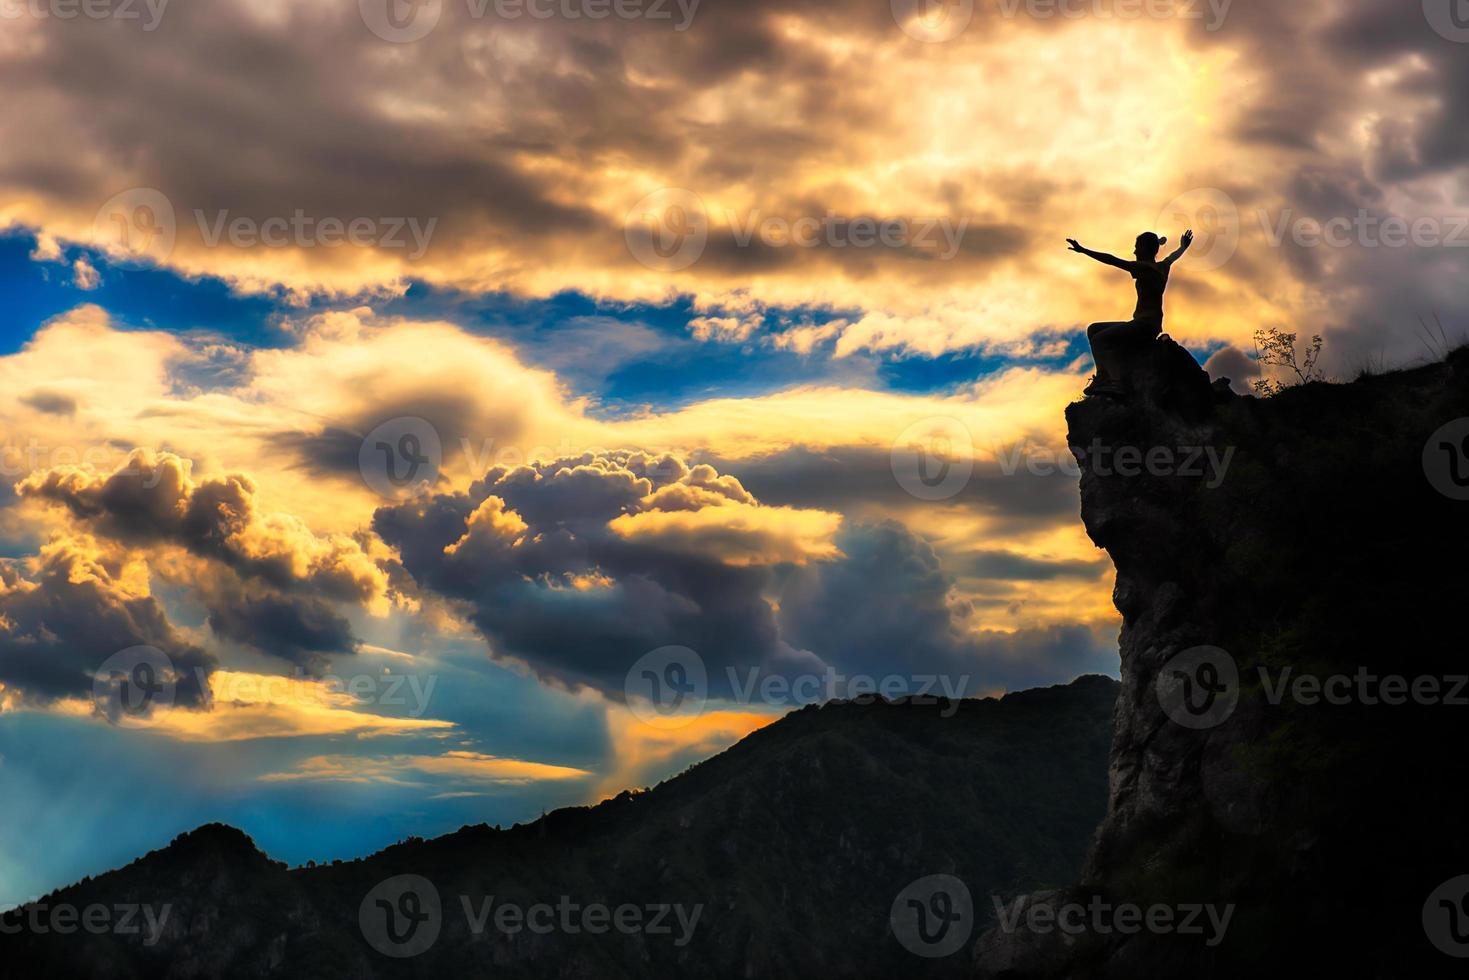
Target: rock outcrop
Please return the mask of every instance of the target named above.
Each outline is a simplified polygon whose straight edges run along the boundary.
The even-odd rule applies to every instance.
[[[1443,426],[1469,417],[1469,349],[1429,367],[1335,385],[1311,384],[1265,399],[1242,398],[1211,382],[1188,353],[1164,336],[1140,358],[1128,401],[1089,398],[1067,409],[1070,442],[1081,464],[1082,516],[1088,533],[1116,565],[1115,603],[1124,618],[1120,641],[1122,690],[1115,710],[1108,813],[1097,831],[1081,880],[1071,887],[1016,899],[975,946],[976,971],[985,978],[1288,975],[1435,976],[1465,968],[1440,932],[1458,912],[1429,899],[1446,882],[1469,871],[1465,813],[1469,695],[1464,609],[1469,597],[1469,503],[1443,491]],[[1469,956],[1469,904],[1462,903],[1463,950]]]

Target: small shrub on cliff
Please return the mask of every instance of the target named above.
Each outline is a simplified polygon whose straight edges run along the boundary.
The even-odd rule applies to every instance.
[[[1293,385],[1326,380],[1317,365],[1324,339],[1319,335],[1313,337],[1309,348],[1297,351],[1297,334],[1284,332],[1274,327],[1255,331],[1254,338],[1257,361],[1262,365],[1282,367],[1288,372],[1286,381],[1266,379],[1253,382],[1256,392],[1263,397],[1274,395]]]

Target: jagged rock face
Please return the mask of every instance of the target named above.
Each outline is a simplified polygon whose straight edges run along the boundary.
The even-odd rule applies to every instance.
[[[1084,931],[999,924],[975,945],[978,973],[988,977],[1239,975],[1264,968],[1359,976],[1441,975],[1464,967],[1427,936],[1425,903],[1441,883],[1469,872],[1464,819],[1469,706],[1446,703],[1459,675],[1469,674],[1463,609],[1469,590],[1469,503],[1442,494],[1425,473],[1426,442],[1449,421],[1469,417],[1469,350],[1431,367],[1339,385],[1312,384],[1265,400],[1236,397],[1211,383],[1188,353],[1164,337],[1140,360],[1130,400],[1088,399],[1067,409],[1070,442],[1082,465],[1082,516],[1092,541],[1108,551],[1117,569],[1114,602],[1124,618],[1120,641],[1122,688],[1115,711],[1108,814],[1097,831],[1081,881],[1069,889],[1021,899],[1015,904],[1138,906],[1231,905],[1230,923],[1218,938],[1162,928],[1119,933],[1114,918],[1084,916]],[[1401,704],[1380,703],[1390,674],[1422,685]],[[1129,446],[1154,461],[1123,471],[1118,453]],[[1190,447],[1203,447],[1202,468],[1182,466]],[[1327,682],[1337,703],[1326,703],[1312,678]]]
[[[1069,445],[1074,446],[1082,472],[1083,520],[1092,541],[1109,552],[1118,570],[1113,600],[1124,617],[1121,652],[1124,682],[1116,712],[1110,775],[1111,796],[1107,822],[1089,859],[1088,878],[1098,871],[1110,850],[1126,841],[1132,828],[1182,817],[1187,799],[1197,796],[1196,767],[1188,764],[1198,742],[1192,731],[1169,724],[1151,685],[1164,661],[1175,652],[1219,641],[1212,629],[1211,578],[1223,560],[1218,545],[1203,529],[1201,477],[1175,475],[1173,470],[1206,469],[1209,449],[1225,442],[1212,410],[1214,394],[1207,376],[1188,352],[1166,337],[1153,344],[1134,375],[1135,397],[1127,402],[1093,399],[1071,405],[1067,412]],[[1120,475],[1119,453],[1130,448],[1146,453],[1156,448],[1172,453],[1172,462],[1153,474]],[[1187,457],[1200,449],[1205,450],[1189,467]]]

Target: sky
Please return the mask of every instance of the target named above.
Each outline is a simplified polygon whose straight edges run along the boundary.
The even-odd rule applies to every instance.
[[[1323,336],[1322,366],[1333,379],[1420,362],[1465,328],[1469,211],[1469,12],[1459,0],[947,0],[816,0],[798,5],[726,0],[337,0],[112,4],[33,0],[0,11],[0,432],[0,908],[114,866],[210,819],[238,825],[281,861],[334,860],[481,822],[507,825],[659,782],[807,701],[859,693],[855,678],[976,697],[1117,671],[1111,564],[1084,536],[1062,414],[1092,373],[1084,326],[1129,315],[1129,280],[1066,250],[1065,239],[1127,256],[1139,231],[1199,239],[1174,272],[1165,330],[1238,390],[1273,372],[1252,358],[1258,328]]]

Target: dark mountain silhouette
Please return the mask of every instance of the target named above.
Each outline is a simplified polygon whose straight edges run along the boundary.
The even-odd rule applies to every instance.
[[[1334,384],[1311,383],[1265,399],[1239,398],[1211,382],[1186,351],[1164,337],[1134,353],[1128,399],[1087,398],[1067,410],[1071,445],[1082,448],[1082,516],[1092,540],[1109,552],[1118,570],[1114,599],[1123,616],[1122,679],[1112,751],[1110,803],[1078,885],[1024,897],[1009,912],[1045,909],[1034,921],[990,930],[975,946],[979,976],[993,977],[1463,976],[1469,941],[1469,835],[1465,835],[1469,655],[1464,645],[1469,542],[1469,348],[1427,367]],[[1222,942],[1163,929],[1088,929],[1068,935],[1047,924],[1050,913],[1094,905],[1171,908],[1200,902],[1234,909]],[[1203,447],[1231,460],[1222,481],[1156,467],[1118,472],[1119,449]]]
[[[38,933],[28,927],[0,938],[0,977],[83,976],[130,978],[300,977],[731,977],[965,975],[973,968],[963,951],[945,959],[922,959],[900,946],[888,923],[894,900],[916,879],[947,872],[967,883],[982,920],[993,892],[1005,898],[1074,879],[1105,804],[1107,755],[1116,682],[1087,676],[1067,686],[953,703],[836,703],[799,710],[664,784],[590,807],[556,811],[531,824],[502,831],[478,825],[432,841],[411,840],[359,861],[292,870],[260,853],[242,832],[222,825],[206,825],[121,869],[48,895],[39,906],[143,904],[172,907],[151,946],[144,935]],[[478,911],[488,896],[525,907],[540,902],[702,906],[691,940],[678,946],[673,935],[568,932],[473,935],[460,896]],[[404,874],[431,881],[442,906],[438,932],[430,947],[413,957],[393,958],[374,949],[367,934],[385,921],[370,892]],[[390,895],[384,908],[406,914],[424,914]],[[25,921],[21,909],[4,920],[11,930]],[[379,917],[366,932],[359,912]]]

